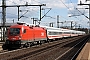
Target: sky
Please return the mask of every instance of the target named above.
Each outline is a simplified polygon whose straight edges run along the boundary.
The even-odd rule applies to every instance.
[[[90,1],[80,0],[6,0],[6,5],[10,5],[8,6],[15,5],[25,5],[27,1],[28,3],[28,5],[36,5],[46,4],[46,6],[44,6],[40,7],[44,10],[41,11],[42,14],[41,17],[44,17],[41,19],[41,23],[40,24],[42,25],[49,26],[49,23],[54,23],[54,27],[58,26],[57,25],[57,15],[59,15],[59,22],[63,22],[64,22],[66,23],[64,23],[62,24],[60,23],[60,27],[61,26],[70,26],[70,21],[73,21],[73,27],[76,23],[76,27],[81,26],[83,28],[89,28],[89,18],[88,20],[85,16],[89,17],[87,16],[89,16],[88,12],[88,8],[87,10],[83,8],[87,8],[89,6],[82,6],[77,4],[80,4],[80,1],[85,4],[86,4],[90,3]],[[32,24],[32,19],[30,18],[35,18],[39,20],[40,18],[40,8],[37,6],[38,7],[34,6],[29,6],[31,7],[20,7],[20,13],[19,17],[20,16],[24,15],[24,17],[20,18],[20,21],[24,21],[24,22]],[[14,19],[14,22],[17,22],[18,21],[17,17],[18,19],[18,8],[16,7],[7,7],[6,10],[6,23],[10,23],[10,22],[12,23]],[[0,21],[2,18],[2,14],[0,14]],[[0,5],[2,5],[2,0],[0,0]],[[0,12],[2,12],[2,8],[0,8]],[[46,15],[46,16],[43,15],[47,14]],[[83,14],[85,15],[82,15]],[[68,21],[66,22],[65,21]]]

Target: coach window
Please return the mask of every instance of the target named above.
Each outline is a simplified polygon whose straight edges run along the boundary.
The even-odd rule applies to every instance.
[[[26,33],[26,29],[24,29],[23,33]]]
[[[51,32],[47,33],[50,35],[51,35]]]
[[[59,32],[59,34],[62,34],[62,32]]]

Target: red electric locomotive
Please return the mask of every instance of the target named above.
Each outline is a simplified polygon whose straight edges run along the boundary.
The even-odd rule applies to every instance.
[[[49,40],[54,40],[65,37],[71,37],[80,35],[84,35],[86,33],[82,31],[80,31],[70,30],[58,28],[44,26],[40,26],[34,25],[36,26],[28,24],[21,22],[19,23],[16,24],[18,25],[12,25],[8,30],[8,35],[6,36],[8,36],[6,41],[4,45],[3,43],[2,49],[3,47],[3,50],[8,49],[15,48],[28,47],[33,45],[34,44],[42,44],[44,42],[49,42]]]
[[[27,47],[32,45],[36,43],[41,43],[42,41],[46,41],[47,39],[46,29],[43,28],[38,26],[32,26],[26,25],[23,23],[19,23],[16,25],[11,26],[8,30],[8,36],[6,41],[5,44],[4,43],[2,47],[5,51],[5,49],[18,48],[23,47]]]

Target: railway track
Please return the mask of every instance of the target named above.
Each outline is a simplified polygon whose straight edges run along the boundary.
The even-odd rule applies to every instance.
[[[63,47],[70,46],[71,46],[70,49],[69,49],[66,51],[61,55],[57,58],[54,60],[75,60],[78,55],[86,43],[90,38],[89,37],[90,35],[86,36],[88,37],[84,37],[80,39],[82,41],[76,42],[73,44],[66,45]]]
[[[71,43],[76,42],[77,43],[79,39],[79,42],[82,37],[83,36],[80,36],[78,37],[76,37],[69,39],[60,40],[48,43],[46,43],[40,46],[38,45],[39,46],[34,46],[30,48],[26,48],[25,50],[25,48],[16,50],[3,53],[0,53],[0,59],[4,59],[5,60],[10,59],[14,60],[15,59],[28,60],[28,59],[31,60],[29,59],[34,60],[47,60],[45,59],[49,60],[53,60],[57,59],[55,60],[61,59],[57,56],[63,55],[62,56],[66,53],[63,53],[69,49],[71,48],[69,47],[66,48],[65,46],[67,45],[71,46],[69,45],[70,43],[73,44]],[[83,39],[85,37],[84,35]]]

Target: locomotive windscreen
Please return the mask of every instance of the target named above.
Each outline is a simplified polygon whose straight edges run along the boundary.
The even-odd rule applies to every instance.
[[[14,35],[19,35],[20,33],[20,28],[10,28],[9,33],[11,35],[16,36]]]

